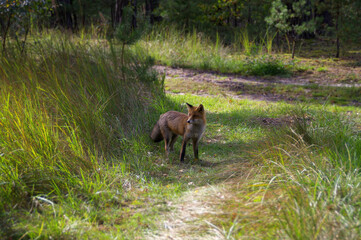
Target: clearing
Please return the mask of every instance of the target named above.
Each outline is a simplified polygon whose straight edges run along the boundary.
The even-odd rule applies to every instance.
[[[273,179],[271,174],[261,173],[264,164],[252,161],[253,149],[265,139],[274,129],[293,124],[297,119],[290,115],[290,107],[289,102],[302,99],[308,102],[323,102],[328,101],[327,97],[323,98],[313,96],[315,88],[327,92],[331,86],[340,89],[359,89],[359,83],[353,84],[352,88],[347,84],[339,83],[335,84],[327,81],[315,83],[314,81],[302,81],[298,78],[265,78],[243,77],[232,74],[219,74],[214,72],[159,66],[155,67],[165,78],[165,88],[171,100],[181,104],[187,101],[193,104],[203,103],[207,111],[207,130],[200,146],[201,162],[191,162],[192,150],[188,149],[187,153],[190,163],[183,165],[178,163],[179,140],[164,176],[167,178],[189,184],[189,188],[183,195],[166,203],[172,211],[165,213],[157,224],[156,230],[145,233],[148,239],[208,239],[273,238],[280,235],[276,225],[278,224],[272,209],[268,207],[284,197],[280,190],[269,187],[262,179]],[[344,105],[360,106],[360,99],[347,98],[346,100],[335,102]],[[286,87],[290,87],[288,91],[280,92],[274,91]],[[163,151],[163,144],[159,144],[159,152]],[[298,85],[303,91],[295,90]],[[159,160],[159,164],[163,164],[163,160]],[[353,110],[347,112],[353,115]]]

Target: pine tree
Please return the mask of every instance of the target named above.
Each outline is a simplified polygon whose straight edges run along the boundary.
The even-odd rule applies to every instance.
[[[292,60],[294,57],[296,44],[298,40],[303,33],[310,32],[314,31],[315,27],[315,23],[314,19],[311,15],[312,8],[310,3],[305,0],[289,1],[275,0],[272,4],[270,12],[270,16],[266,18],[266,22],[271,26],[275,28],[279,31],[286,34],[292,41]]]

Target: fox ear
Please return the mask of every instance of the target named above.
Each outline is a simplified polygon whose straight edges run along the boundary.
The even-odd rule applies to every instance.
[[[190,104],[188,103],[186,103],[188,110],[190,110],[194,107]]]
[[[204,106],[201,104],[200,104],[197,109],[198,112],[203,112],[204,110]]]

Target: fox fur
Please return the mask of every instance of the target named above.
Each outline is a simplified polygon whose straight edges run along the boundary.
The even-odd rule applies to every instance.
[[[197,107],[195,107],[187,103],[186,103],[188,110],[188,116],[187,114],[175,111],[169,111],[161,115],[159,119],[152,130],[151,137],[154,142],[159,142],[163,140],[165,141],[165,149],[167,157],[169,152],[173,151],[173,147],[176,140],[179,135],[183,136],[182,145],[180,155],[180,161],[184,163],[184,158],[186,150],[187,141],[192,140],[193,144],[194,157],[198,160],[198,145],[201,138],[205,130],[206,124],[206,115],[205,110],[202,104]]]

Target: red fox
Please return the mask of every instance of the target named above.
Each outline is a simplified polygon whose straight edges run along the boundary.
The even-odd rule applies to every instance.
[[[180,154],[180,161],[184,163],[184,159],[186,148],[187,143],[191,138],[193,141],[194,158],[198,161],[198,144],[205,130],[206,122],[206,114],[203,106],[201,103],[197,108],[187,103],[188,115],[180,112],[173,111],[169,111],[161,115],[158,121],[155,125],[151,133],[151,137],[154,142],[159,142],[164,139],[165,143],[165,149],[167,157],[169,152],[173,150],[173,146],[179,134],[183,136],[182,146]]]

